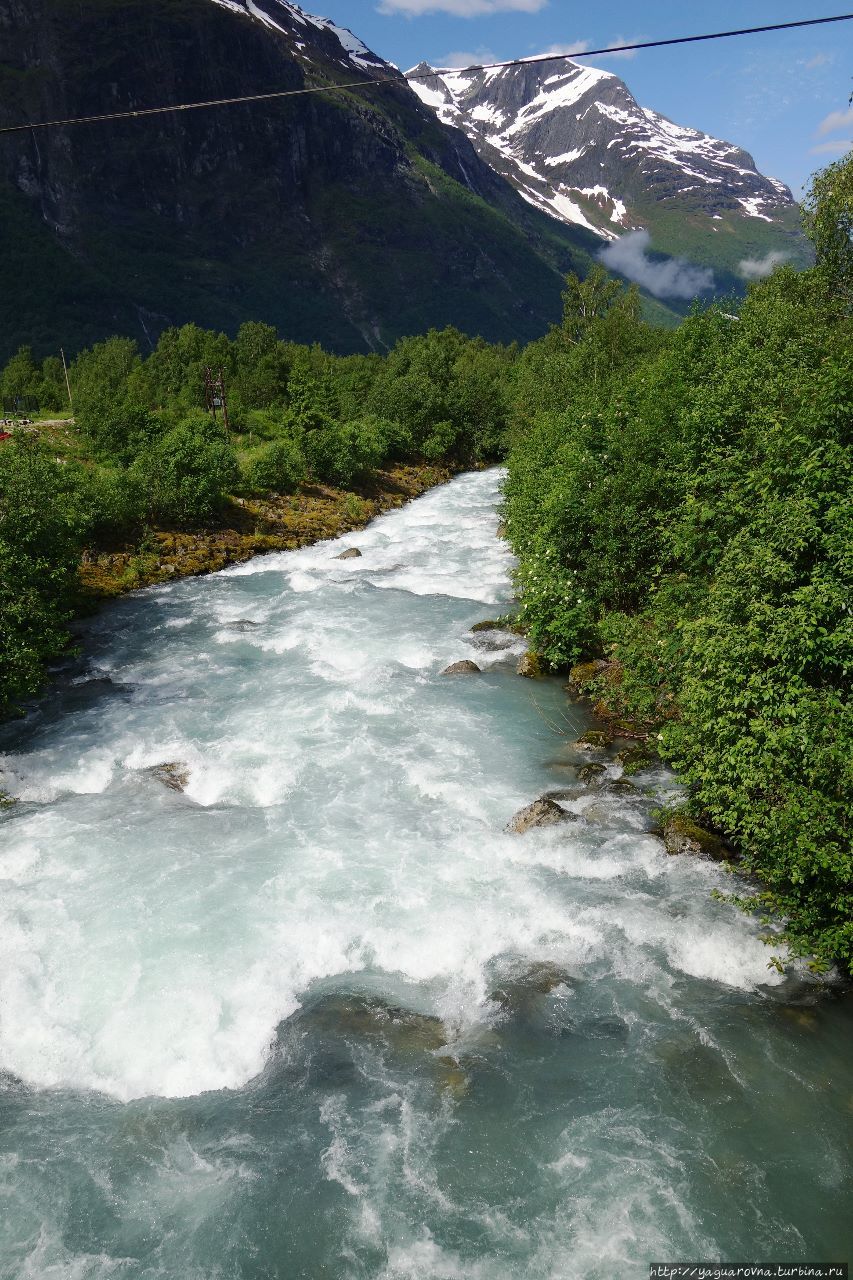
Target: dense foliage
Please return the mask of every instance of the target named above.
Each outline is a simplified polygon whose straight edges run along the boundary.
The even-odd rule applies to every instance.
[[[643,323],[637,295],[595,268],[584,280],[567,277],[563,323],[523,350],[489,345],[450,329],[403,340],[387,355],[333,357],[319,348],[283,342],[267,324],[244,323],[235,340],[191,325],[167,331],[146,359],[128,339],[114,338],[80,354],[70,371],[77,427],[61,460],[31,440],[0,451],[0,638],[6,660],[0,675],[0,711],[37,690],[46,662],[65,645],[73,570],[81,545],[144,537],[145,527],[183,528],[216,520],[232,494],[292,493],[306,482],[364,487],[377,468],[404,461],[475,463],[510,456],[505,520],[518,560],[519,609],[534,648],[555,670],[604,654],[609,665],[590,690],[615,713],[643,721],[687,785],[693,813],[730,838],[759,887],[745,905],[783,922],[787,944],[819,966],[853,964],[851,828],[853,739],[849,698],[851,651],[851,419],[853,408],[853,160],[819,174],[805,208],[817,264],[803,273],[784,267],[751,288],[746,300],[694,311],[675,332]],[[0,375],[2,394],[50,412],[65,406],[65,378],[56,359],[39,362],[23,347]],[[228,389],[232,432],[204,410],[205,368],[222,369]]]
[[[806,273],[783,268],[753,288],[736,315],[728,305],[694,314],[662,342],[625,314],[625,297],[603,296],[593,320],[584,319],[577,287],[567,297],[564,331],[526,351],[519,366],[532,386],[547,385],[547,405],[529,390],[521,399],[507,495],[508,526],[519,557],[520,608],[536,647],[554,666],[604,654],[612,663],[592,689],[610,708],[659,726],[660,749],[688,784],[694,811],[731,838],[761,885],[746,905],[786,919],[785,937],[793,951],[815,957],[817,965],[853,965],[853,728],[849,697],[851,656],[853,343],[851,312],[851,160],[819,178],[808,211],[818,264]]]
[[[500,457],[505,449],[507,375],[517,351],[470,339],[451,329],[401,341],[388,356],[335,357],[318,348],[283,342],[268,324],[244,323],[234,340],[191,324],[166,331],[146,359],[132,340],[116,336],[81,353],[69,369],[76,425],[52,432],[46,422],[16,429],[14,443],[0,443],[0,638],[4,660],[0,673],[0,716],[40,688],[46,663],[63,651],[74,600],[74,570],[83,545],[145,544],[146,530],[202,527],[221,518],[231,495],[291,494],[307,481],[347,488],[369,485],[377,468],[398,463],[475,463]],[[22,416],[68,413],[68,390],[59,356],[39,361],[23,346],[0,374],[0,395],[8,410]],[[224,374],[231,430],[206,410],[205,375],[208,368]]]

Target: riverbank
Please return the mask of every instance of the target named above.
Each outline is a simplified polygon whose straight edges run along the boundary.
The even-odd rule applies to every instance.
[[[230,498],[216,526],[193,530],[153,529],[137,544],[85,549],[79,566],[80,612],[89,612],[100,603],[140,588],[172,580],[211,573],[271,551],[293,550],[361,529],[380,514],[399,507],[449,479],[461,468],[445,465],[398,465],[376,471],[370,482],[352,491],[321,484],[304,484],[296,495],[274,495]]]

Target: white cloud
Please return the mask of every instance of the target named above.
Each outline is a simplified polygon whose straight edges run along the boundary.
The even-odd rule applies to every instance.
[[[826,116],[817,129],[818,136],[847,129],[853,127],[853,105],[844,111],[835,111]]]
[[[647,253],[651,238],[648,231],[638,230],[626,234],[606,246],[599,252],[598,257],[607,267],[640,284],[656,297],[688,299],[714,288],[715,280],[712,269],[695,266],[684,259],[652,260]]]
[[[441,59],[436,65],[441,68],[462,68],[477,65],[489,64],[498,61],[497,55],[492,50],[485,48],[481,48],[474,52],[454,52]]]
[[[622,46],[638,42],[634,39],[618,37],[608,45],[608,50],[613,52],[597,56],[602,57],[630,60],[636,57],[638,50],[634,49],[626,49]]]
[[[800,65],[804,65],[807,70],[812,70],[824,65],[831,63],[833,59],[832,55],[820,52],[804,62],[801,61]]]
[[[770,275],[775,268],[790,258],[790,254],[785,251],[769,251],[763,258],[747,258],[740,261],[738,267],[741,274],[746,280],[758,280]]]
[[[548,4],[548,0],[382,0],[377,9],[382,14],[403,14],[409,16],[417,16],[433,12],[441,12],[454,16],[466,18],[489,16],[497,13],[510,11],[532,13],[538,12]]]
[[[853,146],[853,140],[849,139],[837,139],[824,142],[816,145],[810,148],[810,154],[817,155],[827,154],[841,156],[846,154]]]

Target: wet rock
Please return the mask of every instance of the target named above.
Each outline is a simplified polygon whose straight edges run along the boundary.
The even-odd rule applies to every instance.
[[[609,781],[603,788],[606,792],[617,794],[639,794],[639,790],[635,784],[626,778],[620,777]]]
[[[144,772],[169,789],[179,792],[183,792],[189,780],[190,772],[189,766],[184,762],[166,762],[145,769]]]
[[[692,820],[681,814],[677,814],[667,819],[663,826],[663,839],[667,852],[672,855],[685,854],[707,857],[717,861],[724,861],[731,858],[731,852],[720,838],[700,826]]]
[[[606,766],[600,763],[594,762],[582,766],[578,771],[577,777],[582,783],[587,784],[599,781],[606,772]]]
[[[224,623],[225,629],[243,633],[250,631],[261,625],[251,620],[245,619],[238,619],[236,620],[228,621]]]
[[[577,820],[577,816],[567,811],[550,798],[541,797],[515,814],[507,825],[505,831],[509,833],[522,834],[533,828],[552,826],[565,822]]]
[[[574,745],[580,749],[600,751],[605,750],[610,744],[612,740],[609,734],[605,731],[589,730],[580,737]]]
[[[475,662],[468,660],[461,660],[451,664],[440,673],[443,676],[481,673],[481,669]]]
[[[534,963],[522,973],[515,975],[503,982],[489,995],[489,999],[499,1005],[502,1010],[514,1014],[525,1013],[560,986],[574,986],[574,979],[566,970],[552,962],[543,961]]]
[[[516,669],[517,675],[528,678],[540,678],[544,673],[540,658],[535,653],[528,651],[519,661]]]
[[[496,630],[484,630],[474,635],[472,643],[475,647],[484,651],[498,652],[510,649],[516,644],[516,638],[510,631]]]
[[[460,1062],[455,1058],[449,1055],[440,1055],[435,1058],[435,1065],[438,1077],[438,1084],[441,1089],[455,1098],[461,1098],[468,1092],[469,1084],[469,1076]]]
[[[348,560],[362,557],[362,553],[358,548],[352,547],[343,552],[334,558],[338,560]]]
[[[310,1024],[313,1030],[343,1038],[378,1039],[386,1043],[396,1053],[433,1053],[447,1044],[447,1032],[441,1019],[433,1015],[423,1014],[396,1006],[376,996],[353,995],[328,999],[300,1014],[300,1022]]]
[[[16,798],[11,796],[4,791],[0,791],[0,811],[13,807],[17,802]]]

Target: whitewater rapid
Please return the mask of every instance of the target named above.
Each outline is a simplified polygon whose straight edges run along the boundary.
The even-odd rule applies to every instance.
[[[9,1275],[267,1276],[278,1262],[221,1240],[214,1257],[207,1225],[222,1216],[253,1239],[248,1206],[285,1181],[294,1196],[338,1196],[330,1221],[288,1276],[608,1277],[649,1250],[712,1254],[733,1224],[721,1225],[727,1194],[753,1187],[752,1233],[773,1235],[780,1218],[754,1134],[722,1163],[694,1140],[706,1113],[725,1130],[726,1108],[776,1142],[757,1084],[770,1073],[777,1098],[832,1146],[832,1123],[808,1081],[824,1068],[795,1063],[785,1044],[798,1023],[782,1017],[792,986],[770,967],[757,923],[710,897],[731,882],[714,864],[666,856],[648,815],[673,784],[661,770],[640,778],[637,794],[579,787],[571,744],[587,722],[554,681],[530,682],[513,674],[522,642],[487,651],[470,626],[509,606],[512,555],[496,534],[500,471],[466,475],[340,541],[263,557],[212,576],[153,588],[114,604],[85,628],[85,661],[26,723],[4,731],[0,786],[19,800],[0,820],[0,1069],[10,1099],[29,1098],[5,1172],[16,1224]],[[578,822],[518,838],[502,830],[516,809],[561,784]],[[87,1174],[50,1173],[18,1162],[47,1142],[61,1098]],[[248,1101],[271,1089],[302,1117],[249,1138]],[[424,1020],[417,1054],[386,1034],[358,1000]],[[176,1196],[169,1232],[147,1255],[127,1223]],[[515,1006],[494,993],[546,967],[564,977]],[[74,1196],[113,1224],[89,1233],[67,1217]],[[164,1138],[115,1139],[144,1117],[169,1117]],[[148,770],[171,761],[189,769],[184,793],[169,788]],[[450,679],[439,672],[457,658],[474,658],[484,674]],[[321,1271],[324,1248],[349,1261]],[[346,1047],[350,1067],[321,1070]],[[723,1181],[717,1205],[705,1203],[715,1175]],[[795,997],[811,1006],[811,988],[798,980]],[[784,1228],[798,1248],[807,1226]],[[213,1139],[200,1115],[218,1117]]]

